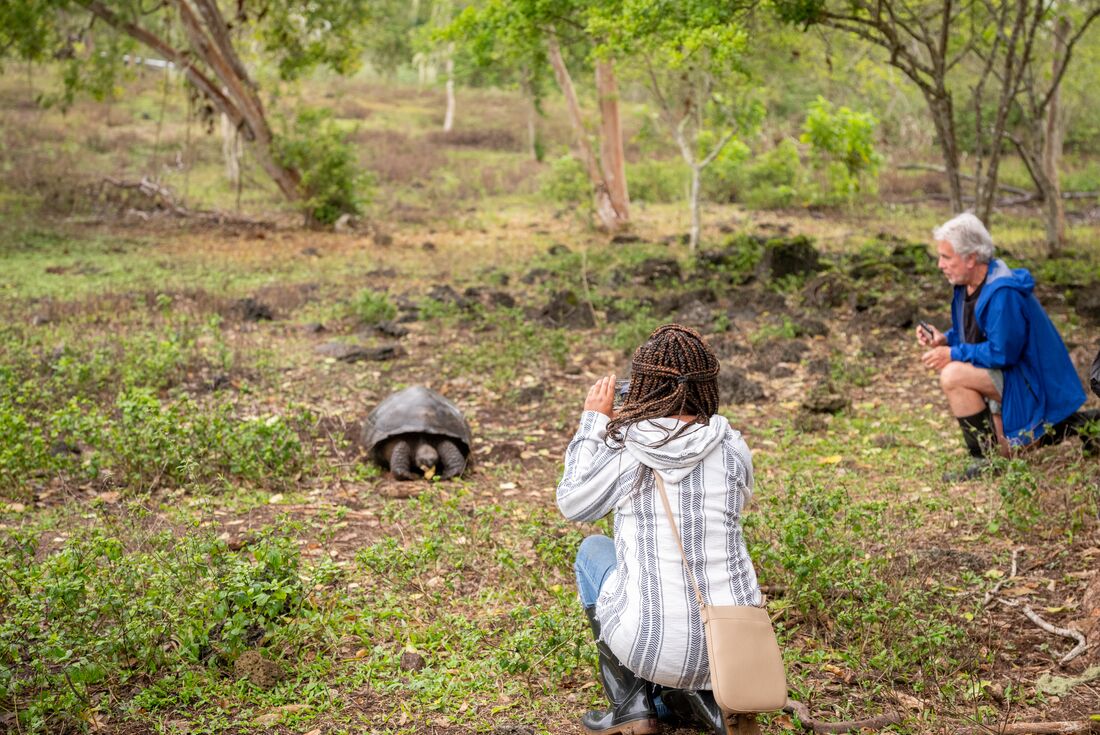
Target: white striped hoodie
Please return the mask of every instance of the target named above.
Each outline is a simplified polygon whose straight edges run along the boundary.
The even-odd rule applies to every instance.
[[[624,448],[611,448],[605,442],[608,416],[587,410],[566,452],[564,475],[557,488],[557,503],[564,516],[575,521],[595,521],[614,509],[615,570],[605,580],[596,605],[602,638],[624,665],[646,680],[674,688],[709,689],[708,660],[698,608],[649,467],[662,476],[689,562],[707,605],[760,604],[760,589],[744,542],[740,520],[744,504],[751,499],[753,484],[751,454],[740,433],[731,428],[726,418],[715,414],[708,425],[692,425],[684,434],[662,446],[656,446],[684,424],[671,418],[642,421],[627,428]],[[641,471],[640,487],[635,481]]]

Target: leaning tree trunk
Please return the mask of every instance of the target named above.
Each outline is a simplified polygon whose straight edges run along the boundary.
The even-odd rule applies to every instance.
[[[619,96],[613,63],[609,60],[601,60],[596,65],[595,76],[601,116],[601,162],[611,202],[619,218],[623,221],[629,221],[629,200],[626,177],[622,130],[619,106]]]
[[[128,35],[175,64],[195,87],[205,94],[218,111],[226,115],[234,127],[252,144],[256,159],[289,201],[296,201],[302,197],[300,175],[296,169],[281,164],[276,158],[273,147],[274,137],[253,82],[232,46],[225,21],[213,0],[171,0],[178,12],[191,48],[177,48],[145,28],[116,14],[100,0],[77,0],[81,5],[98,18],[119,31]],[[195,64],[197,58],[213,73],[213,79]]]
[[[565,98],[574,138],[574,148],[590,178],[594,189],[594,205],[596,214],[603,228],[612,232],[623,229],[629,225],[628,213],[619,212],[614,206],[605,175],[596,158],[584,126],[575,90],[561,54],[560,48],[555,37],[551,34],[548,39],[548,55],[558,84]]]

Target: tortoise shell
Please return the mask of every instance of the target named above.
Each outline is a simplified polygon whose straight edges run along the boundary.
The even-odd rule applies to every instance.
[[[464,456],[468,456],[471,442],[471,429],[458,407],[440,394],[424,386],[413,386],[388,396],[368,415],[363,424],[361,433],[363,445],[376,460],[381,460],[382,446],[388,439],[407,434],[417,434],[443,436],[456,441]]]

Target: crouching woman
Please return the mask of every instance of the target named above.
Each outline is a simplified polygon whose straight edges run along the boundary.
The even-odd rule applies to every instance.
[[[557,489],[557,504],[567,519],[592,522],[614,510],[614,540],[599,535],[587,537],[579,548],[575,565],[579,595],[597,642],[599,673],[610,708],[585,714],[582,723],[586,732],[643,735],[657,732],[661,725],[704,725],[719,735],[726,733],[726,723],[709,689],[708,658],[698,606],[684,568],[684,563],[655,485],[655,473],[663,479],[687,559],[707,605],[758,605],[762,595],[744,542],[740,520],[753,488],[751,454],[740,434],[718,412],[718,360],[696,331],[675,324],[660,327],[633,353],[630,389],[619,412],[613,412],[614,377],[609,375],[594,383],[586,398],[579,428],[566,451],[564,475]]]

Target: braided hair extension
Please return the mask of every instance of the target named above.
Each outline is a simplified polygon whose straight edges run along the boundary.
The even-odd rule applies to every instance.
[[[633,355],[630,389],[620,410],[607,426],[607,439],[620,445],[624,442],[626,427],[642,420],[679,415],[694,415],[696,424],[709,424],[709,418],[717,412],[719,404],[717,381],[720,366],[717,358],[696,330],[676,324],[668,324],[657,328]],[[683,433],[690,424],[686,424],[655,446],[662,446]]]

